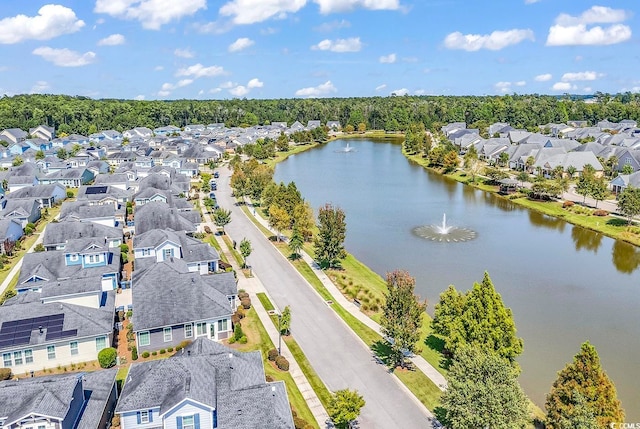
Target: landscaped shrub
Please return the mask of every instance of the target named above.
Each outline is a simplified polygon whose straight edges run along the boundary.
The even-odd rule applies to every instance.
[[[567,208],[572,207],[575,203],[572,201],[564,201],[563,206],[563,208]]]
[[[283,371],[288,371],[289,369],[289,363],[285,357],[283,356],[279,356],[275,359],[275,363],[278,368]]]
[[[132,313],[132,310],[128,310],[126,313],[126,317],[127,319],[131,319],[133,311]],[[131,324],[130,326],[132,326]]]
[[[132,346],[131,349],[132,360],[134,360],[134,361],[138,359],[138,355],[137,348],[136,346]]]
[[[74,196],[74,192],[70,190],[69,189],[66,193],[67,198],[73,198]]]
[[[34,248],[34,252],[44,252],[45,250],[45,248],[43,244],[42,243],[38,243]]]
[[[234,331],[233,336],[237,342],[240,338],[244,336],[244,334],[242,328],[240,324],[236,324],[234,327]]]
[[[161,354],[165,354],[166,352],[166,350],[164,349],[160,349],[159,352]]]
[[[249,298],[249,294],[246,292],[242,291],[238,293],[238,298],[242,300],[244,298]]]
[[[240,324],[240,319],[238,315],[237,314],[233,314],[231,318],[231,321],[234,326]]]
[[[268,375],[266,375],[265,378],[266,382],[273,382],[274,380],[274,378],[272,376]]]
[[[151,354],[147,351],[145,351],[142,353],[142,357],[144,358],[148,358],[150,355]]]
[[[236,340],[234,336],[230,336],[232,337],[229,337],[228,342],[229,344],[233,344],[237,341]]]
[[[248,342],[248,338],[247,337],[243,335],[238,341],[238,343],[242,344],[246,344]]]
[[[246,297],[241,299],[241,304],[243,308],[248,310],[249,309],[251,308],[251,301],[249,297]]]
[[[153,356],[157,356],[158,352],[156,351],[152,351],[151,355]]]
[[[599,209],[597,210],[595,210],[592,214],[595,216],[608,216],[609,214],[609,212],[605,210]]]
[[[240,307],[236,310],[236,312],[237,316],[241,319],[243,319],[244,318],[246,314],[244,308]]]
[[[98,353],[98,360],[101,368],[110,368],[116,365],[117,354],[117,350],[111,347],[110,348],[106,348],[102,350]]]
[[[11,379],[12,375],[11,369],[9,368],[0,368],[0,380],[7,380]]]
[[[178,346],[176,346],[176,351],[178,351],[184,348],[190,344],[191,344],[191,341],[189,340],[185,340],[181,342],[180,342]]]
[[[129,246],[126,244],[122,244],[119,246],[120,248],[121,253],[128,253],[129,251]]]
[[[119,427],[121,423],[120,420],[120,416],[119,414],[115,414],[112,419],[111,424],[111,426],[115,428]]]
[[[174,348],[172,347],[168,347],[167,350],[167,352],[173,352]]]
[[[275,361],[279,354],[278,355],[278,350],[274,348],[269,350],[267,356],[269,361]]]

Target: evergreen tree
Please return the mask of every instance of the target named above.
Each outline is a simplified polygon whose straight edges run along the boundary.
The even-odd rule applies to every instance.
[[[592,412],[600,427],[609,427],[610,422],[624,422],[624,412],[618,399],[615,386],[601,367],[600,360],[595,347],[588,342],[582,344],[580,352],[575,356],[573,362],[568,364],[559,373],[546,400],[546,408],[547,412],[546,425],[547,429],[561,429],[563,423],[575,417],[580,408],[586,408]],[[584,415],[584,411],[580,412]]]
[[[445,411],[446,426],[452,429],[486,428],[497,429],[505,429],[524,428],[528,423],[527,399],[517,381],[518,371],[511,365],[509,361],[494,354],[483,351],[480,347],[462,347],[457,355],[457,359],[451,367],[447,377],[448,381],[448,387],[441,397],[442,406]]]
[[[426,302],[420,302],[418,297],[414,294],[415,280],[405,271],[395,271],[387,274],[387,285],[388,291],[380,323],[383,334],[393,340],[391,347],[393,356],[394,367],[399,365],[403,367],[405,362],[404,352],[415,353],[416,344],[420,337],[420,329],[422,322],[422,317],[426,308]]]
[[[291,254],[291,259],[298,259],[300,256],[300,252],[303,247],[303,237],[295,224],[289,241],[289,249],[292,253]]]
[[[461,321],[464,308],[465,297],[455,289],[454,285],[450,285],[444,292],[440,294],[440,301],[435,305],[434,316],[431,323],[432,328],[434,333],[445,338],[449,338],[455,335],[459,335],[463,330],[463,326],[457,326]],[[451,343],[459,343],[459,339],[452,340]]]
[[[594,413],[589,407],[584,397],[578,391],[574,390],[572,399],[576,405],[567,414],[567,416],[563,416],[558,427],[561,429],[573,429],[577,428],[584,429],[599,429],[600,427]]]
[[[338,266],[340,259],[346,258],[346,252],[344,248],[344,242],[346,235],[346,229],[345,214],[343,210],[338,207],[334,207],[328,203],[319,209],[318,218],[318,234],[315,239],[314,244],[315,254],[321,268],[330,268]]]

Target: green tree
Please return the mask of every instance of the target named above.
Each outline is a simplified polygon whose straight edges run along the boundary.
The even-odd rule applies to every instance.
[[[640,188],[634,188],[628,185],[618,196],[618,200],[617,204],[619,212],[623,215],[627,217],[629,226],[631,225],[633,217],[640,215]]]
[[[283,133],[281,133],[276,142],[276,146],[279,151],[288,151],[289,149],[289,138]]]
[[[508,177],[508,173],[498,168],[494,167],[486,167],[484,170],[484,174],[488,177],[491,183],[496,184],[501,180],[506,178]]]
[[[524,171],[520,171],[516,176],[516,178],[521,184],[530,180],[530,177],[528,173]]]
[[[464,167],[466,169],[470,169],[473,163],[477,161],[478,161],[478,154],[476,148],[472,144],[467,150],[463,157]]]
[[[559,372],[556,380],[553,384],[551,391],[547,396],[545,407],[547,411],[546,425],[547,429],[557,429],[562,428],[562,424],[566,419],[570,419],[575,415],[577,405],[586,408],[592,412],[598,423],[599,427],[608,427],[611,422],[623,422],[625,414],[617,397],[616,389],[613,383],[602,369],[597,351],[589,342],[584,342],[581,347],[580,352],[574,356],[573,362],[568,364]]]
[[[329,404],[328,411],[329,416],[337,429],[348,429],[353,421],[357,419],[361,410],[365,405],[365,401],[361,395],[355,390],[344,389],[338,391],[333,394]]]
[[[633,173],[634,172],[633,167],[629,164],[625,164],[622,168],[621,172],[622,172],[623,175],[629,175]]]
[[[579,195],[583,195],[583,204],[586,200],[587,196],[591,195],[594,181],[594,177],[587,172],[583,170],[583,174],[579,178],[575,186],[575,192]]]
[[[45,158],[45,154],[43,150],[38,150],[35,155],[35,159],[38,160],[40,160]]]
[[[608,187],[607,183],[603,177],[599,178],[595,178],[593,179],[590,193],[592,198],[596,201],[595,205],[596,209],[599,201],[603,201],[608,195]]]
[[[65,160],[70,156],[64,148],[60,148],[56,153],[56,155],[59,159],[64,160]]]
[[[572,399],[574,405],[571,410],[567,411],[566,416],[562,416],[558,425],[558,429],[573,429],[577,428],[584,429],[600,429],[601,426],[599,425],[594,412],[589,407],[583,395],[574,389]]]
[[[405,353],[414,353],[421,334],[422,317],[426,308],[426,302],[420,302],[418,297],[414,294],[415,280],[405,271],[395,271],[387,274],[387,294],[380,323],[384,335],[392,340],[391,348],[394,366],[405,366]]]
[[[117,359],[117,349],[110,347],[101,350],[98,354],[98,360],[101,368],[110,368],[116,365]]]
[[[517,381],[518,371],[511,365],[509,361],[491,353],[485,352],[481,346],[460,348],[453,364],[450,369],[447,376],[448,386],[441,399],[442,407],[445,411],[445,424],[451,429],[487,428],[496,429],[502,429],[525,428],[528,423],[527,399]]]
[[[344,247],[344,242],[346,235],[346,229],[345,214],[343,210],[338,207],[334,207],[328,203],[325,206],[320,208],[318,214],[318,233],[314,241],[314,248],[317,259],[321,268],[330,268],[339,266],[339,261],[347,256]]]
[[[446,174],[454,171],[458,168],[459,164],[459,159],[458,154],[454,151],[453,150],[446,153],[443,160],[443,166]]]
[[[241,241],[239,245],[239,249],[241,254],[243,258],[243,264],[246,269],[247,265],[247,259],[250,255],[252,252],[251,242],[245,237]]]
[[[300,257],[300,253],[303,247],[304,240],[303,236],[295,225],[294,225],[288,246],[291,253],[291,259],[297,259]]]
[[[292,216],[293,228],[298,230],[304,241],[310,240],[312,233],[312,229],[314,225],[314,217],[313,210],[309,203],[305,201],[301,201],[294,207]]]
[[[290,306],[287,305],[282,312],[279,321],[280,334],[283,335],[289,335],[290,333],[291,319],[291,313]]]
[[[231,211],[219,207],[213,211],[212,216],[214,223],[217,227],[222,228],[222,234],[225,235],[225,229],[224,231],[225,226],[231,222]]]
[[[506,167],[508,163],[509,159],[509,154],[506,152],[502,152],[499,154],[498,161],[499,165]]]
[[[24,162],[23,158],[21,156],[17,155],[16,155],[13,160],[12,162],[12,166],[19,166],[23,164]]]
[[[566,169],[567,172],[570,178],[573,178],[577,171],[576,167],[569,165]]]
[[[282,208],[274,204],[273,203],[269,209],[269,226],[276,230],[277,240],[280,242],[281,232],[287,229],[290,225],[291,219],[288,213]]]
[[[526,171],[530,173],[532,173],[532,168],[535,163],[535,158],[532,156],[528,156],[525,162]]]
[[[435,333],[444,337],[446,349],[457,358],[457,353],[460,348],[467,345],[477,346],[494,353],[514,363],[517,356],[522,353],[523,347],[522,339],[517,337],[515,323],[510,309],[506,308],[499,293],[495,289],[488,273],[485,272],[482,282],[474,284],[472,289],[463,295],[450,286],[441,296],[440,302],[436,305],[432,327]]]

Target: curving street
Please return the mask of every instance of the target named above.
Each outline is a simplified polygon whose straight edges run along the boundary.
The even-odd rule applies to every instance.
[[[219,206],[232,211],[232,222],[225,227],[227,234],[238,243],[245,237],[251,241],[253,252],[247,260],[268,291],[278,308],[291,307],[292,317],[292,332],[314,369],[332,391],[348,388],[357,390],[364,396],[366,404],[359,419],[360,428],[425,428],[433,426],[430,412],[411,395],[399,381],[388,373],[386,367],[376,363],[370,350],[344,323],[282,255],[278,252],[236,205],[229,186],[230,171],[224,166],[220,171],[216,194]]]

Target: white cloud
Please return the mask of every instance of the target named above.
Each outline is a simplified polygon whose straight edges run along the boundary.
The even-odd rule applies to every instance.
[[[66,34],[75,33],[85,26],[84,21],[78,19],[72,9],[59,5],[49,4],[41,7],[38,11],[38,15],[33,17],[26,16],[21,14],[13,17],[8,17],[0,20],[0,44],[14,44],[26,40],[48,40]]]
[[[296,96],[307,97],[320,97],[329,95],[337,92],[337,88],[333,85],[331,81],[328,81],[315,87],[308,87],[297,90],[295,93]]]
[[[620,43],[630,39],[632,35],[631,27],[620,23],[630,18],[631,14],[624,10],[600,6],[594,6],[578,16],[573,16],[566,14],[560,14],[556,19],[554,25],[550,27],[546,43],[547,46],[567,46],[590,45],[608,45]],[[608,26],[597,25],[589,28],[590,24],[613,24]]]
[[[270,27],[266,27],[268,28],[261,29],[260,32],[261,35],[272,35],[278,33],[279,30],[276,28]]]
[[[196,55],[195,54],[191,49],[187,48],[183,49],[178,48],[174,50],[174,55],[181,58],[192,58]]]
[[[395,63],[397,59],[395,53],[393,53],[386,56],[383,56],[379,57],[379,62],[381,63],[385,63],[390,64]]]
[[[329,51],[341,53],[350,52],[357,52],[361,50],[362,44],[359,37],[355,37],[353,38],[332,40],[326,39],[311,47],[312,50],[316,50]]]
[[[178,1],[172,0],[97,0],[93,11],[96,13],[103,13],[118,18],[130,20],[137,20],[142,24],[143,28],[157,30],[163,25],[186,16],[190,16],[202,9],[206,9],[206,0],[182,0]]]
[[[314,2],[320,6],[320,11],[322,14],[326,14],[349,11],[359,7],[361,8],[373,10],[396,10],[400,8],[400,4],[399,0],[314,0]]]
[[[500,91],[505,93],[509,91],[511,88],[512,83],[511,82],[501,81],[499,82],[498,82],[494,85],[496,89]]]
[[[242,38],[238,38],[236,41],[229,45],[228,50],[230,52],[237,52],[245,49],[255,44],[255,42],[248,38],[244,37]]]
[[[213,88],[208,91],[209,93],[214,94],[218,93],[223,89],[219,88]]]
[[[84,66],[93,63],[96,59],[96,54],[90,51],[83,54],[66,48],[60,49],[56,49],[44,46],[37,48],[32,51],[33,54],[41,56],[45,60],[53,63],[54,65],[62,67],[75,67]]]
[[[542,74],[535,76],[534,80],[538,82],[545,82],[551,80],[553,76],[549,73],[545,73],[547,74]]]
[[[145,100],[146,97],[143,95],[138,95],[134,97],[134,100],[140,101]]]
[[[400,88],[402,89],[398,89],[391,92],[391,95],[399,96],[403,96],[408,94],[409,92],[409,90],[405,88]]]
[[[264,84],[264,83],[257,78],[253,78],[248,82],[247,87],[251,89],[256,88],[262,88]]]
[[[592,81],[604,76],[603,74],[592,71],[587,71],[583,72],[571,72],[563,74],[561,79],[563,82],[580,81]]]
[[[197,78],[204,77],[213,77],[221,75],[225,73],[223,67],[219,66],[212,66],[206,67],[199,63],[194,65],[184,68],[179,69],[176,73],[177,77],[184,76]]]
[[[121,34],[113,34],[109,36],[98,41],[98,46],[115,46],[124,44],[126,40],[124,36]]]
[[[251,24],[261,22],[273,18],[284,18],[287,14],[296,12],[306,5],[307,0],[231,0],[222,6],[219,10],[220,15],[232,17],[233,24]]]
[[[228,81],[223,83],[219,86],[219,88],[224,89],[229,89],[234,87],[238,84],[230,81]]]
[[[576,85],[574,85],[568,82],[557,82],[552,86],[552,90],[557,91],[561,91],[565,92],[577,89]]]
[[[375,89],[376,93],[377,92],[384,90],[387,86],[386,84],[382,84],[378,86]]]
[[[455,32],[447,35],[444,41],[445,46],[449,49],[459,49],[469,51],[477,51],[481,49],[496,50],[500,50],[508,46],[518,44],[525,40],[535,41],[533,30],[527,29],[513,29],[505,31],[495,31],[488,35],[470,34],[465,35],[459,32]]]
[[[538,2],[541,0],[525,0],[525,4],[533,4]]]
[[[164,70],[164,66],[159,65],[155,67],[154,66],[154,71],[160,71]]]
[[[171,91],[167,91],[161,90],[162,91],[158,91],[157,95],[161,97],[166,97],[170,95],[171,93]]]
[[[178,88],[190,85],[195,80],[191,79],[183,79],[179,81],[178,81],[176,85]]]
[[[236,86],[236,87],[229,89],[229,93],[237,97],[243,97],[247,95],[250,91],[251,90],[246,87],[241,85]]]
[[[43,93],[47,90],[50,89],[50,85],[48,82],[44,81],[37,81],[32,87],[30,91],[30,93],[34,94],[38,94]]]
[[[173,90],[184,87],[189,85],[195,81],[192,79],[183,79],[174,84],[167,82],[162,85],[160,90],[158,93],[159,96],[164,97],[169,96]]]
[[[342,19],[344,20],[337,21],[339,20],[324,23],[319,26],[314,28],[315,31],[322,32],[332,32],[344,28],[348,28],[352,25],[349,21]]]

